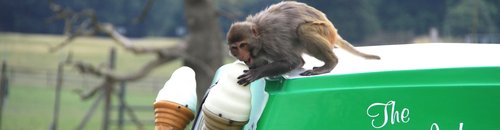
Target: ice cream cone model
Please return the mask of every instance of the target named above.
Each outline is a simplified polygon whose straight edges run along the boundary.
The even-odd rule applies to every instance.
[[[192,111],[186,106],[173,102],[169,101],[158,101],[154,103],[155,119],[155,130],[183,130],[190,121],[194,119],[194,115]]]
[[[249,86],[242,86],[237,83],[237,77],[242,74],[244,70],[248,69],[247,66],[240,62],[234,62],[236,63],[227,64],[221,67],[218,73],[220,77],[217,82],[214,86],[210,91],[202,108],[202,110],[204,117],[204,128],[209,130],[230,129],[242,129],[244,125],[248,122],[251,105],[251,95]]]
[[[158,95],[154,104],[155,118],[155,130],[183,130],[194,118],[194,114],[197,102],[196,89],[195,72],[191,68],[187,67],[180,67],[179,69],[175,70],[169,80],[165,84],[163,88],[159,91]]]

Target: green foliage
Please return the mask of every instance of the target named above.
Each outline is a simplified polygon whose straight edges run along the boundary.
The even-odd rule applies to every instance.
[[[175,35],[175,31],[179,26],[184,25],[183,14],[183,1],[173,0],[166,0],[168,1],[160,0],[156,0],[155,3],[150,11],[148,15],[145,19],[144,23],[140,24],[146,26],[146,28],[142,30],[147,33],[144,35],[151,36],[158,36],[171,35],[169,36]],[[140,2],[144,3],[143,1],[138,1],[136,2]],[[142,8],[144,7],[140,7],[138,8]]]
[[[382,28],[387,32],[409,31],[418,34],[427,33],[429,28],[434,27],[440,27],[441,25],[442,17],[444,16],[445,8],[445,1],[423,0],[411,1],[389,0],[385,0],[383,1],[379,1],[377,8],[377,15],[380,21]]]
[[[300,1],[306,3],[324,12],[334,24],[337,29],[338,29],[340,34],[347,40],[353,42],[358,42],[365,38],[369,35],[380,31],[380,26],[378,18],[376,16],[375,2],[368,0],[344,0],[332,1],[328,0],[316,1],[304,1]]]
[[[462,36],[476,30],[477,33],[497,33],[500,29],[500,17],[496,16],[500,14],[500,0],[414,0],[410,1],[394,0],[321,0],[299,0],[323,11],[332,21],[346,39],[355,42],[363,41],[368,37],[379,34],[404,32],[408,32],[417,35],[426,35],[431,27],[435,27],[446,32],[445,34],[456,36]],[[185,25],[183,1],[175,0],[166,0],[160,1],[156,0],[153,6],[145,18],[143,23],[137,24],[132,24],[133,18],[139,16],[147,1],[127,0],[69,0],[65,1],[55,0],[60,4],[72,8],[75,12],[87,8],[91,8],[96,10],[99,20],[112,23],[126,31],[125,35],[134,37],[149,36],[179,36],[176,30],[183,30]],[[48,7],[47,1],[36,0],[8,1],[4,0],[0,2],[0,31],[46,33],[62,33],[63,24],[61,21],[51,24],[45,24],[45,20],[52,15]],[[257,12],[272,4],[279,2],[281,0],[215,0],[211,2],[223,13],[236,14],[236,19],[223,17],[220,19],[223,30],[227,30],[231,23],[237,20],[244,20],[246,16]]]
[[[467,34],[472,33],[497,33],[499,25],[495,21],[498,16],[498,10],[496,6],[485,0],[461,0],[450,8],[446,16],[444,29],[447,34],[458,36]]]

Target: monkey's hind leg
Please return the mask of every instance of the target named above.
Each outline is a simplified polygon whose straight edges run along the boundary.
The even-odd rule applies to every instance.
[[[304,23],[299,26],[297,31],[299,39],[305,48],[306,52],[312,56],[324,62],[324,65],[320,67],[315,67],[311,70],[308,70],[300,74],[301,75],[305,76],[322,74],[330,72],[338,63],[338,59],[335,55],[332,50],[332,45],[327,38],[331,35],[336,35],[324,22],[311,22],[309,23]]]

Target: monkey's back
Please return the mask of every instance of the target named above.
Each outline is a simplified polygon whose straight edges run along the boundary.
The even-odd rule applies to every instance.
[[[252,16],[247,17],[247,21],[255,23],[261,27],[271,27],[275,24],[290,25],[291,28],[296,28],[300,24],[305,22],[318,21],[323,21],[328,20],[325,15],[325,14],[318,10],[306,4],[292,1],[285,1],[270,6],[264,10]],[[260,28],[258,29],[271,30],[264,28]]]
[[[267,42],[263,44],[273,44],[265,47],[273,49],[277,49],[278,48],[286,50],[287,49],[297,49],[297,46],[300,46],[299,40],[297,38],[297,34],[296,30],[299,25],[307,22],[318,21],[329,21],[324,13],[306,4],[292,1],[285,1],[270,6],[266,9],[246,18],[246,21],[251,22],[256,24],[256,28],[262,40]],[[280,46],[280,44],[286,44],[282,42],[292,42],[287,44],[292,44],[294,48],[281,48],[284,47],[289,47],[287,46]]]

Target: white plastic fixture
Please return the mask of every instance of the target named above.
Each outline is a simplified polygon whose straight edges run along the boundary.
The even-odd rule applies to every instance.
[[[251,107],[251,97],[250,86],[243,86],[238,84],[237,81],[238,81],[237,77],[243,74],[243,70],[249,69],[246,65],[241,62],[235,62],[222,66],[219,70],[218,75],[220,76],[217,82],[210,91],[208,95],[204,104],[206,108],[210,111],[214,113],[222,116],[222,118],[229,119],[235,121],[248,121],[250,111]]]
[[[157,102],[162,100],[174,102],[183,105],[187,105],[189,109],[193,111],[194,112],[196,112],[197,97],[196,92],[196,87],[195,72],[191,68],[184,66],[183,66],[174,71],[170,78],[164,85],[162,89],[160,90],[156,99]]]
[[[375,54],[381,57],[381,60],[367,60],[361,57],[352,54],[342,49],[338,48],[334,49],[335,54],[339,59],[339,64],[327,75],[371,72],[403,70],[426,69],[442,68],[461,67],[494,66],[500,66],[500,60],[498,60],[500,55],[500,44],[484,44],[462,43],[421,43],[419,44],[410,44],[388,45],[357,47],[355,48],[363,52],[371,54]],[[304,77],[299,75],[299,74],[306,70],[312,69],[313,67],[322,66],[324,63],[311,56],[304,54],[303,56],[305,63],[303,68],[297,69],[285,75],[285,78],[297,78]],[[323,75],[315,75],[319,77]]]

